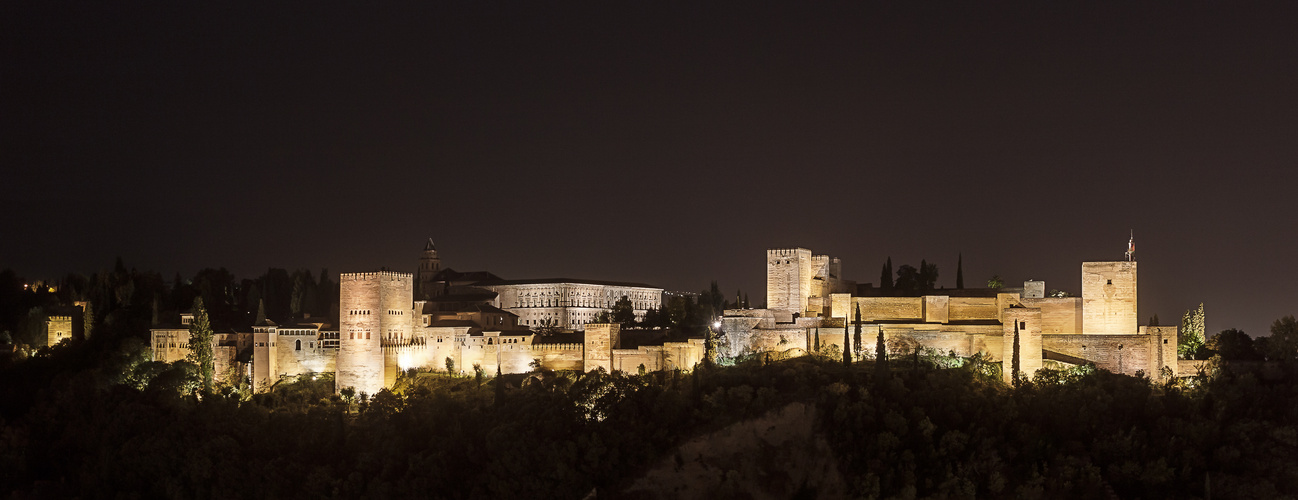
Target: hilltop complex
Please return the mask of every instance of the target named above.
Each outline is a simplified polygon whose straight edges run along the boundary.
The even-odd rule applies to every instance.
[[[1069,365],[1093,363],[1099,368],[1129,374],[1140,372],[1155,376],[1182,372],[1177,359],[1177,327],[1137,325],[1137,263],[1133,261],[1082,262],[1082,297],[1046,297],[1043,281],[1027,281],[1021,289],[976,289],[936,290],[917,296],[880,296],[838,278],[838,259],[813,255],[810,250],[798,248],[767,251],[767,309],[727,310],[724,319],[725,342],[721,349],[723,355],[736,356],[757,352],[783,351],[791,355],[814,349],[817,336],[821,345],[843,349],[845,332],[855,332],[858,321],[862,328],[861,353],[873,357],[878,336],[882,334],[889,349],[910,352],[925,348],[962,357],[982,353],[996,360],[1012,360],[1015,335],[1019,341],[1021,371],[1029,378],[1048,361]],[[1005,378],[1010,379],[1009,363],[1004,364]]]
[[[338,328],[308,317],[283,326],[259,317],[251,332],[219,332],[213,337],[217,376],[224,379],[242,374],[252,380],[254,390],[265,390],[282,378],[309,373],[335,373],[337,388],[372,394],[394,383],[398,372],[413,369],[454,372],[524,373],[536,366],[558,370],[691,370],[705,358],[705,339],[624,343],[621,325],[594,322],[597,315],[626,297],[638,318],[662,306],[664,290],[644,284],[560,278],[506,281],[486,271],[458,272],[442,266],[432,241],[427,241],[416,274],[385,271],[341,274]],[[1020,370],[1029,377],[1048,363],[1071,365],[1089,363],[1118,373],[1172,376],[1191,369],[1176,360],[1177,328],[1137,325],[1137,262],[1129,261],[1082,263],[1082,297],[1046,297],[1044,281],[1027,281],[1022,288],[937,290],[915,296],[891,295],[841,279],[841,260],[799,248],[767,250],[767,309],[726,309],[717,348],[719,356],[732,357],[763,353],[786,357],[844,349],[846,333],[862,328],[858,354],[873,357],[878,334],[883,336],[890,351],[915,352],[926,349],[962,357],[980,353],[995,361],[1011,360],[1017,338]],[[180,325],[152,329],[155,361],[177,361],[188,355],[188,315]],[[1006,380],[1010,379],[1009,363],[1004,363]]]

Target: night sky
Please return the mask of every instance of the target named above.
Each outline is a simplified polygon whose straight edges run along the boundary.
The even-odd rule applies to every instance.
[[[271,6],[222,2],[3,3],[0,8],[0,264],[30,279],[109,269],[117,255],[136,268],[189,276],[202,267],[226,267],[240,277],[255,277],[270,267],[328,269],[332,273],[390,268],[412,272],[426,237],[436,240],[445,266],[515,278],[565,276],[652,283],[669,289],[702,290],[715,278],[728,296],[738,288],[763,301],[765,249],[801,246],[842,258],[847,278],[877,283],[882,262],[939,264],[941,285],[953,287],[958,254],[969,286],[998,273],[1011,286],[1030,278],[1079,294],[1081,261],[1122,259],[1130,230],[1136,233],[1142,324],[1156,312],[1164,324],[1175,324],[1183,310],[1205,302],[1209,333],[1236,326],[1256,336],[1282,315],[1298,313],[1295,188],[1298,172],[1298,10],[1283,3],[1210,2],[905,2],[844,6],[822,2],[712,4],[637,1],[552,5],[520,1],[463,1],[407,8],[285,2]]]

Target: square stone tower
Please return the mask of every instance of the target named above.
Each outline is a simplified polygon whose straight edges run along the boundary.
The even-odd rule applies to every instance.
[[[1022,376],[1030,380],[1043,365],[1042,313],[1041,309],[1035,308],[1011,307],[1003,311],[1004,322],[1002,332],[1003,336],[1002,351],[1003,380],[1008,383],[1012,383],[1013,351],[1013,340],[1016,330],[1019,337],[1019,359]]]
[[[606,324],[592,323],[586,325],[584,336],[584,355],[583,370],[588,372],[601,367],[607,372],[611,373],[613,369],[612,356],[612,350],[618,347],[620,343],[620,324]]]
[[[340,335],[336,377],[336,391],[353,386],[358,394],[363,392],[372,396],[383,388],[385,383],[384,339],[412,339],[413,275],[408,273],[384,272],[349,273],[340,275]]]
[[[1107,262],[1084,262],[1082,266],[1083,334],[1136,334],[1138,330],[1137,301],[1137,263],[1133,261],[1111,261]]]
[[[790,311],[794,313],[802,313],[807,309],[808,299],[811,294],[812,280],[814,275],[812,251],[802,248],[793,249],[773,249],[767,251],[767,309]]]
[[[53,346],[65,339],[71,339],[72,335],[72,318],[69,316],[49,316],[46,320],[45,329],[47,346]]]

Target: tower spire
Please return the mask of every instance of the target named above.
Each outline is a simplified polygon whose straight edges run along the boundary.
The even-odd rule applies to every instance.
[[[1128,249],[1125,253],[1127,260],[1130,261],[1132,260],[1135,251],[1134,238],[1134,230],[1132,230],[1130,234]]]

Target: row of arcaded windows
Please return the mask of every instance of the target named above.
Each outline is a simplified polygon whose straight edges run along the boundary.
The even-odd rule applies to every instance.
[[[367,310],[351,310],[350,312],[349,310],[349,315],[369,315],[371,311]]]
[[[370,339],[370,333],[368,330],[363,333],[363,337],[360,337],[361,333],[355,331],[349,332],[349,338],[353,340],[360,339]]]

